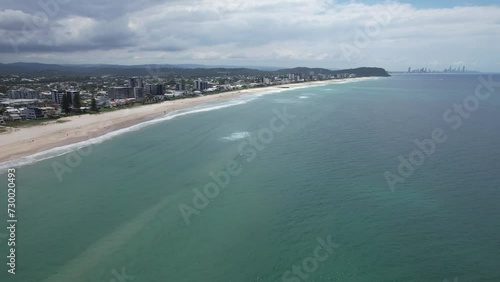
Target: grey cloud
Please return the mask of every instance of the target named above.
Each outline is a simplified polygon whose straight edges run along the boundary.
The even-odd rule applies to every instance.
[[[85,51],[100,50],[111,50],[97,53],[103,57],[91,58],[97,61],[113,58],[113,63],[128,60],[131,54],[145,62],[157,62],[154,60],[228,60],[237,60],[286,62],[292,59],[329,64],[347,64],[341,54],[340,44],[353,44],[359,30],[374,22],[373,14],[388,12],[387,4],[369,5],[358,2],[347,2],[343,4],[328,0],[293,0],[259,1],[227,0],[163,1],[157,0],[135,1],[114,0],[104,1],[99,0],[79,1],[74,0],[59,7],[59,12],[52,16],[47,24],[36,29],[32,37],[21,42],[18,60],[36,53],[61,53],[68,54],[73,51],[82,60]],[[449,9],[417,9],[409,5],[404,5],[387,26],[382,26],[379,35],[370,38],[369,43],[361,49],[363,61],[380,63],[377,58],[394,57],[386,61],[388,65],[408,64],[435,60],[434,55],[453,62],[458,60],[494,62],[498,60],[498,54],[486,59],[485,51],[500,48],[499,7],[461,7]],[[22,36],[19,24],[41,9],[38,0],[28,1],[3,0],[6,16],[0,18],[0,52],[6,53],[9,45],[7,34]],[[473,47],[478,52],[469,52]]]
[[[157,45],[155,46],[151,46],[138,48],[138,50],[143,51],[151,51],[170,52],[178,52],[188,50],[189,48],[184,46],[170,45]]]
[[[10,12],[9,10],[9,19],[0,23],[22,23],[21,27],[16,29],[6,29],[7,24],[0,25],[0,43],[4,47],[0,48],[0,52],[12,52],[15,50],[22,52],[66,52],[86,50],[108,50],[134,46],[139,43],[137,36],[128,26],[128,19],[125,17],[99,21],[91,18],[71,17],[54,21],[50,21],[38,22],[25,13],[19,12]],[[12,47],[7,48],[8,44]],[[16,46],[14,49],[12,45]]]
[[[88,51],[90,46],[88,44],[82,45],[67,45],[61,46],[57,45],[37,44],[31,44],[27,45],[23,45],[18,48],[23,52],[46,53],[68,53],[80,51]],[[14,53],[15,50],[11,44],[5,43],[0,43],[0,53]]]
[[[151,7],[162,4],[185,2],[181,0],[148,0],[136,1],[108,0],[104,1],[100,0],[88,0],[84,1],[72,0],[30,0],[26,1],[14,0],[2,0],[2,8],[6,9],[19,10],[26,12],[24,13],[34,14],[38,12],[43,12],[54,18],[64,18],[72,16],[77,16],[88,17],[103,20],[108,20],[121,17],[126,14],[135,12],[143,9],[146,7]]]
[[[118,47],[133,46],[139,43],[138,40],[138,35],[129,29],[128,24],[128,20],[126,18],[122,18],[112,21],[103,21],[99,22],[92,28],[83,33],[81,40],[89,39],[87,40],[92,44],[101,48],[108,48],[110,49]]]
[[[5,11],[0,11],[0,30],[16,31],[20,31],[23,27],[26,22],[29,22],[33,20],[31,15],[30,15],[19,10],[3,10]]]

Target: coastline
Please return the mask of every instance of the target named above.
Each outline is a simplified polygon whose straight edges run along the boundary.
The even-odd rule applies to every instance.
[[[266,87],[226,92],[193,98],[162,102],[162,103],[140,106],[132,108],[92,115],[71,116],[63,119],[69,122],[50,124],[18,129],[5,133],[0,133],[0,147],[6,148],[0,152],[0,165],[56,148],[86,141],[103,136],[109,133],[124,129],[165,116],[176,111],[195,107],[214,102],[231,100],[242,96],[277,91],[290,90],[318,85],[331,84],[349,81],[354,79],[339,79],[337,80],[330,80],[278,85]]]

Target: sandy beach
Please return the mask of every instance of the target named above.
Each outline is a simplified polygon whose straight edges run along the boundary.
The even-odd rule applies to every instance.
[[[28,156],[54,148],[87,140],[98,137],[110,132],[124,128],[127,128],[140,123],[157,118],[174,111],[197,106],[216,101],[233,99],[244,95],[255,94],[283,89],[284,88],[293,89],[308,86],[339,82],[343,80],[332,80],[330,81],[322,81],[274,86],[227,92],[187,99],[183,99],[142,106],[94,115],[88,115],[74,116],[63,118],[66,122],[63,123],[51,122],[49,124],[24,128],[19,128],[0,134],[0,163],[6,162]]]

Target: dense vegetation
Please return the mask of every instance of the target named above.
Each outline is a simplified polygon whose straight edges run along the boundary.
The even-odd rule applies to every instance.
[[[25,77],[46,77],[46,82],[51,82],[50,77],[66,78],[66,80],[72,80],[77,81],[82,79],[86,76],[101,76],[105,75],[118,76],[154,76],[170,78],[176,78],[183,77],[187,78],[210,77],[220,77],[229,74],[232,76],[249,76],[260,77],[282,75],[293,73],[300,73],[307,74],[311,73],[327,75],[345,73],[352,73],[358,76],[390,76],[383,68],[361,68],[345,70],[332,70],[321,68],[311,68],[301,67],[288,69],[274,70],[262,70],[247,68],[217,68],[195,67],[186,67],[167,65],[146,65],[130,66],[108,65],[53,65],[33,63],[15,63],[13,64],[0,64],[0,75],[17,75]]]

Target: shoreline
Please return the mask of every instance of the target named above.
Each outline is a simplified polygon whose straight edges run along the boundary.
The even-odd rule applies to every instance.
[[[226,92],[198,97],[164,102],[156,104],[145,105],[132,108],[92,115],[73,116],[61,119],[69,122],[56,123],[16,129],[12,131],[0,134],[0,147],[6,148],[0,152],[0,165],[4,164],[56,148],[94,139],[119,130],[128,128],[146,122],[154,120],[176,111],[203,105],[212,102],[231,100],[242,96],[276,91],[291,90],[306,87],[350,81],[354,79],[340,79],[336,80],[329,80],[279,85]]]

